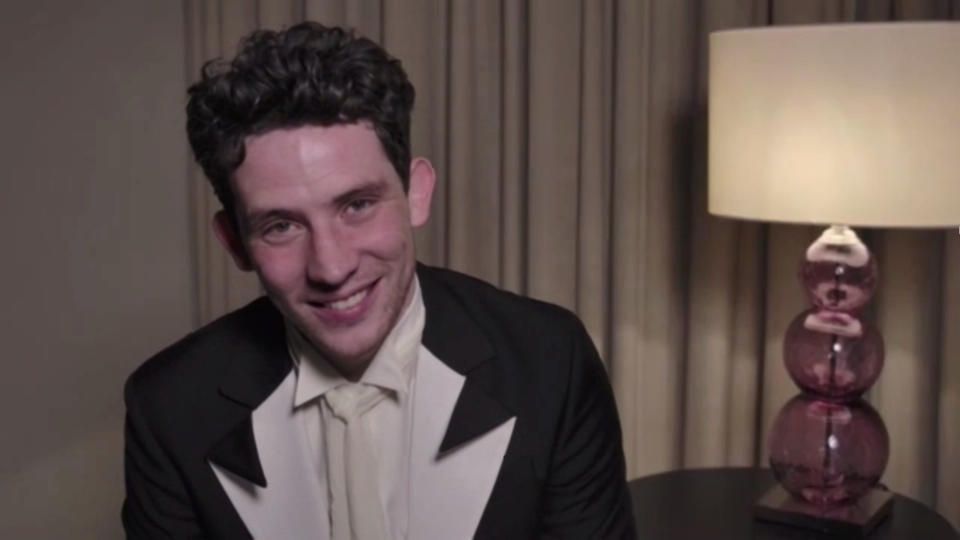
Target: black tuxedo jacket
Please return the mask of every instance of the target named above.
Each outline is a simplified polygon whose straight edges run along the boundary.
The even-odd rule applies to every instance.
[[[626,482],[620,428],[612,393],[599,358],[579,319],[564,309],[504,292],[468,276],[420,265],[417,270],[426,311],[423,346],[465,379],[437,453],[439,457],[515,417],[506,453],[476,531],[477,538],[633,538],[633,521]],[[250,533],[212,470],[211,463],[259,486],[268,485],[258,455],[251,414],[293,369],[286,346],[282,317],[267,299],[261,299],[195,332],[147,361],[128,380],[124,390],[127,409],[125,456],[126,496],[121,517],[129,538],[250,538]]]

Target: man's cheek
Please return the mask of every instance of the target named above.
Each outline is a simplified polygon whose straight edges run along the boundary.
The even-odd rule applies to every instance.
[[[267,253],[259,252],[254,258],[258,274],[265,287],[278,292],[288,292],[299,284],[304,269],[303,262],[300,258],[291,256],[279,256],[275,253]]]
[[[397,231],[379,231],[369,238],[368,247],[368,251],[375,253],[380,259],[394,259],[401,258],[409,249],[412,240],[409,236]]]
[[[362,240],[358,239],[368,250],[376,253],[385,258],[392,258],[401,256],[409,249],[412,241],[412,235],[409,224],[404,222],[401,216],[390,216],[373,224],[364,231]]]

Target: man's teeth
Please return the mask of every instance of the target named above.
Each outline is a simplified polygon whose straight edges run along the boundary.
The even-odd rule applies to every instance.
[[[346,310],[356,305],[363,300],[367,293],[367,289],[364,289],[345,299],[328,303],[327,306],[336,310]]]

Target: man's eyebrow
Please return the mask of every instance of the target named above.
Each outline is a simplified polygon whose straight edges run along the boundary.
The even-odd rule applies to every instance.
[[[342,194],[337,196],[334,200],[335,206],[340,206],[358,198],[371,197],[378,197],[388,190],[388,181],[383,178],[369,181]]]

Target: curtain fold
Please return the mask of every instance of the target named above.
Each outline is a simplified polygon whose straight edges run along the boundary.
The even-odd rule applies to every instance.
[[[871,392],[871,399],[886,423],[890,437],[890,457],[884,481],[929,502],[933,500],[937,482],[936,459],[937,433],[937,384],[940,349],[942,244],[943,232],[885,231],[874,247],[882,264],[876,303],[876,319],[885,343],[885,363],[883,372]]]
[[[681,467],[765,464],[767,433],[777,412],[797,390],[783,368],[781,350],[786,326],[807,306],[796,273],[804,248],[820,231],[812,227],[749,223],[710,217],[706,211],[706,77],[708,32],[732,27],[860,21],[950,19],[960,16],[960,0],[496,0],[186,0],[190,80],[196,79],[203,59],[232,55],[239,37],[256,28],[279,28],[306,19],[351,27],[382,44],[403,62],[417,90],[412,139],[415,154],[429,156],[439,175],[430,224],[415,234],[420,260],[465,271],[514,291],[561,304],[579,313],[606,361],[623,423],[625,452],[630,477]],[[870,312],[887,340],[886,367],[869,398],[882,414],[891,436],[891,458],[883,481],[893,489],[931,505],[960,526],[960,340],[960,238],[956,232],[876,230],[863,235],[879,258],[882,286]],[[260,292],[251,274],[239,274],[208,231],[218,204],[196,168],[192,167],[198,307],[203,322],[234,308]]]
[[[960,235],[952,232],[947,233],[943,243],[942,277],[940,333],[941,337],[938,390],[931,398],[936,400],[937,417],[936,422],[937,437],[936,452],[936,496],[934,500],[940,510],[960,529],[960,441],[960,331],[960,279]],[[953,15],[960,15],[960,9],[954,8]]]

